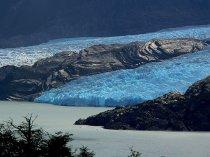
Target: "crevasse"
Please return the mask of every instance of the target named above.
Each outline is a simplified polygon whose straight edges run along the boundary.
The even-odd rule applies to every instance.
[[[136,69],[122,70],[91,76],[86,77],[82,77],[67,84],[60,88],[51,90],[43,93],[40,97],[34,101],[39,102],[50,103],[59,105],[82,106],[117,106],[130,105],[137,104],[143,101],[153,99],[157,97],[172,91],[179,92],[185,92],[188,87],[193,83],[201,79],[202,79],[210,74],[210,46],[207,50],[185,55],[161,62],[151,63],[142,66]]]

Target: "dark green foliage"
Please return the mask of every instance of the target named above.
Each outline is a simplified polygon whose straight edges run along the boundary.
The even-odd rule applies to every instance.
[[[12,133],[12,135],[16,140],[16,142],[19,148],[17,157],[18,156],[25,157],[34,157],[45,156],[43,155],[47,152],[43,151],[47,145],[46,146],[47,139],[43,138],[46,136],[43,130],[35,127],[34,122],[36,118],[32,119],[32,116],[29,117],[25,117],[25,121],[23,122],[19,125],[14,124],[14,123],[12,120],[7,123],[7,124],[9,128]]]
[[[48,141],[48,156],[53,157],[70,157],[74,156],[72,154],[71,148],[69,148],[66,144],[70,141],[72,141],[71,136],[73,135],[69,134],[64,134],[61,132],[56,133],[55,135],[51,135],[50,139]]]
[[[50,134],[40,128],[37,128],[34,122],[37,119],[30,116],[29,117],[25,117],[25,121],[18,125],[17,125],[11,120],[4,124],[0,124],[0,157],[94,157],[95,155],[93,151],[84,146],[78,149],[74,150],[73,151],[69,144],[72,140],[72,134],[66,133],[58,132],[54,134]],[[139,152],[135,151],[131,148],[129,157],[141,157],[141,154]]]
[[[7,128],[3,125],[1,125],[0,128],[0,156],[3,157],[13,157],[18,156],[19,151],[20,153],[19,145],[15,136],[14,137],[14,133],[8,128]]]
[[[79,149],[79,155],[78,153],[77,157],[94,157],[95,153],[94,155],[94,152],[90,151],[87,147],[84,146]]]
[[[37,119],[30,116],[29,117],[25,117],[25,121],[23,121],[20,125],[16,125],[11,119],[9,122],[0,125],[0,157],[93,157],[94,153],[90,151],[87,147],[83,147],[78,150],[80,150],[78,154],[72,151],[71,147],[69,147],[69,142],[73,141],[72,140],[72,134],[65,133],[59,132],[52,135],[46,132],[40,128],[38,128],[34,125],[34,121]]]

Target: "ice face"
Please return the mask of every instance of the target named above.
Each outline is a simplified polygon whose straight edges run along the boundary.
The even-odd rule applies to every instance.
[[[109,106],[130,105],[137,104],[143,101],[153,99],[157,97],[172,91],[179,92],[185,92],[190,85],[195,82],[199,80],[204,78],[210,74],[210,47],[208,47],[208,50],[202,51],[195,53],[185,55],[169,60],[161,62],[151,63],[140,67],[136,69],[122,70],[91,76],[86,77],[82,77],[67,84],[60,88],[45,92],[38,98],[34,101],[39,102],[50,103],[60,105],[85,106]]]
[[[210,25],[206,25],[208,26],[191,27],[187,27],[176,29],[170,29],[161,31],[154,33],[143,34],[137,35],[131,35],[114,37],[96,38],[72,38],[56,40],[50,41],[50,42],[39,45],[26,47],[16,48],[4,49],[0,49],[0,67],[7,65],[14,65],[18,66],[23,65],[31,65],[38,60],[42,58],[45,58],[53,55],[62,51],[78,51],[92,45],[101,44],[123,43],[127,43],[135,41],[147,41],[155,38],[160,39],[171,38],[192,37],[200,39],[210,38]]]

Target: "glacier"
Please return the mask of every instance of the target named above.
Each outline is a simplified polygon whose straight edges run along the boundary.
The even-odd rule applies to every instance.
[[[113,106],[119,106],[132,105],[140,103],[146,100],[150,100],[172,91],[179,92],[185,92],[190,85],[199,80],[204,78],[210,74],[210,45],[207,50],[202,51],[181,56],[172,59],[159,62],[151,63],[147,64],[135,69],[122,70],[100,74],[92,76],[82,77],[76,80],[70,82],[63,86],[59,88],[44,92],[42,95],[35,100],[36,102],[56,104],[57,105],[82,106],[95,106],[99,107],[106,106],[106,107]]]
[[[158,32],[143,34],[112,37],[103,37],[81,38],[69,38],[49,41],[48,43],[44,43],[39,45],[33,46],[24,47],[16,48],[0,49],[0,67],[7,65],[14,65],[18,66],[25,65],[31,65],[38,60],[51,56],[62,51],[79,51],[90,46],[98,44],[104,44],[123,43],[127,43],[137,41],[147,41],[155,38],[158,39],[182,38],[186,37],[187,38],[191,37],[195,38],[202,39],[210,38],[210,25],[204,25],[206,26],[201,26],[187,27],[171,29],[163,30]]]

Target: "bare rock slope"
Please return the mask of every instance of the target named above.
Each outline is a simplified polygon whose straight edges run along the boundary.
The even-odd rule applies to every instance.
[[[153,40],[146,43],[135,42],[130,44],[96,45],[83,50],[78,53],[74,52],[64,52],[57,54],[52,57],[41,60],[37,62],[32,66],[23,66],[19,67],[11,66],[7,66],[0,68],[0,100],[25,100],[32,101],[44,91],[53,88],[55,88],[81,76],[91,75],[106,72],[122,69],[135,68],[150,62],[155,62],[167,59],[188,53],[190,53],[202,50],[207,46],[206,42],[194,39],[175,39],[171,40]]]

